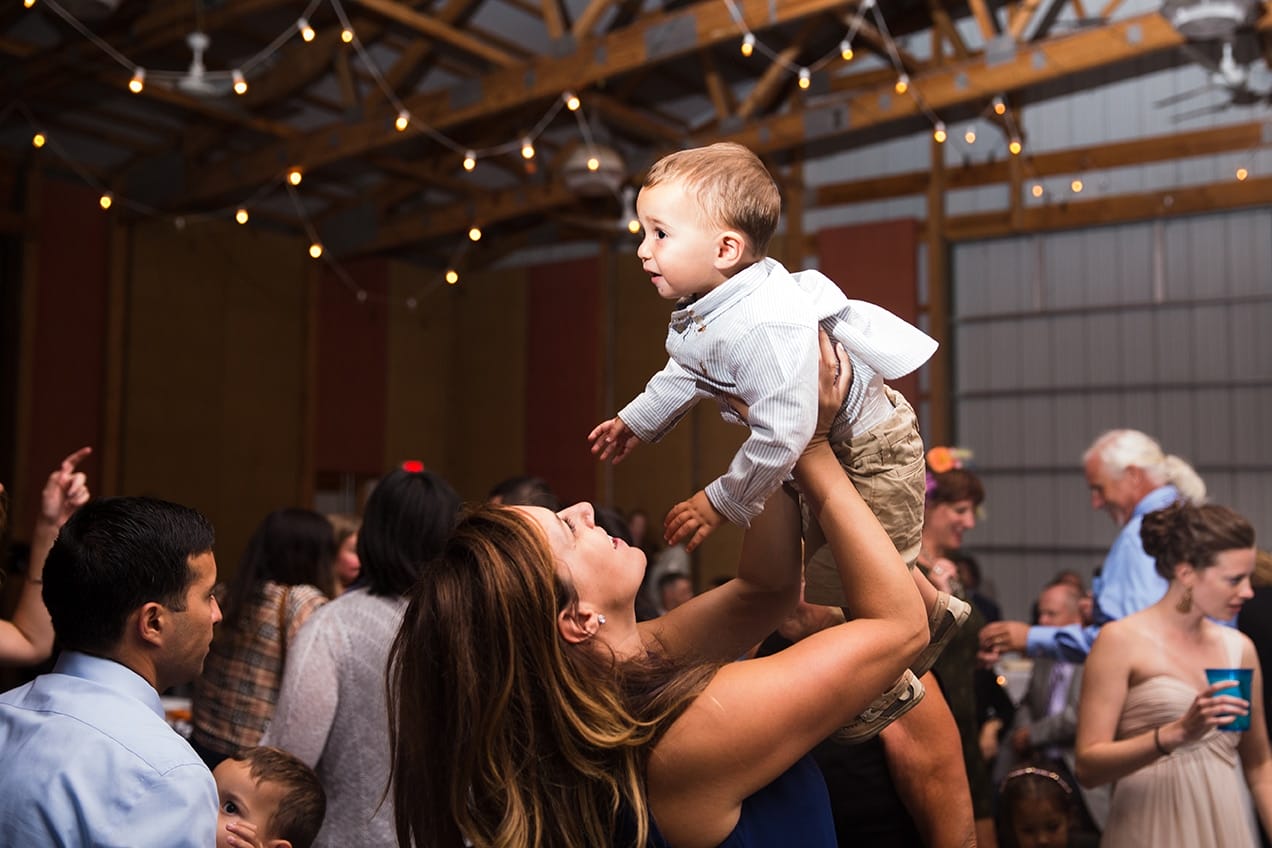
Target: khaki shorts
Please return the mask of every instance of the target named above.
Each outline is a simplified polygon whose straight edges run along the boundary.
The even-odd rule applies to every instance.
[[[832,442],[831,446],[853,484],[874,513],[907,565],[913,568],[920,550],[926,487],[924,450],[914,411],[903,395],[885,386],[885,393],[894,406],[894,414],[873,429],[848,441]],[[812,518],[806,505],[802,505],[805,546],[805,599],[812,604],[844,606],[845,601],[837,567],[821,529]]]

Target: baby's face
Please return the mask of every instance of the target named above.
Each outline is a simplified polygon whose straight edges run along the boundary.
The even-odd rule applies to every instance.
[[[266,830],[282,799],[283,787],[273,782],[258,782],[253,779],[248,762],[225,759],[212,771],[217,787],[219,803],[216,848],[230,848],[227,826],[231,822],[238,822],[243,829],[254,828],[256,839],[266,845],[274,836]]]

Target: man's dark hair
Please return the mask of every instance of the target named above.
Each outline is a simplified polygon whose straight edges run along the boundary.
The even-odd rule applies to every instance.
[[[62,528],[45,564],[43,597],[61,647],[96,654],[107,653],[120,642],[128,616],[145,603],[158,602],[177,612],[185,608],[186,592],[195,577],[189,559],[212,550],[215,539],[213,527],[201,513],[188,507],[149,497],[96,498],[78,509]]]
[[[315,772],[306,764],[290,753],[274,747],[252,747],[244,750],[231,758],[248,764],[251,777],[258,784],[266,782],[279,784],[284,790],[277,809],[266,826],[266,833],[259,834],[269,839],[286,839],[295,848],[310,848],[323,824],[326,806],[325,790]]]
[[[445,479],[430,471],[411,471],[396,469],[382,479],[368,498],[357,544],[362,579],[371,595],[404,596],[416,582],[424,566],[439,554],[456,523],[461,503],[459,496]]]
[[[542,477],[523,475],[508,478],[495,485],[488,494],[488,499],[506,505],[540,506],[556,512],[561,509],[560,500],[546,481]]]

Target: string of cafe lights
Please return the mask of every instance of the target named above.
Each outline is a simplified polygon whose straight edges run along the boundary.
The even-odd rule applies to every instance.
[[[0,113],[0,123],[15,105],[31,125],[33,147],[50,147],[80,179],[99,193],[99,205],[105,210],[121,206],[143,216],[171,216],[179,228],[189,223],[231,217],[239,224],[249,223],[252,208],[283,187],[287,190],[309,242],[309,256],[326,261],[337,278],[353,291],[360,304],[375,299],[370,295],[328,254],[296,190],[303,178],[304,164],[295,164],[239,202],[213,211],[172,215],[113,192],[79,164],[44,130],[26,105],[13,102]],[[386,80],[357,35],[340,0],[327,0],[341,26],[340,41],[352,47],[391,108],[393,131],[422,133],[459,157],[463,171],[473,172],[481,159],[517,153],[528,162],[536,156],[535,143],[564,107],[574,115],[589,157],[585,166],[594,171],[600,167],[595,140],[582,113],[580,97],[568,90],[555,99],[532,129],[500,144],[477,148],[464,145],[424,122],[414,118]],[[943,144],[950,137],[947,127],[922,96],[915,81],[911,79],[876,0],[861,0],[849,22],[847,33],[836,48],[809,65],[795,64],[762,42],[748,26],[734,0],[722,0],[742,34],[741,54],[749,58],[757,52],[794,75],[801,90],[810,88],[813,76],[838,58],[847,63],[855,58],[854,42],[869,13],[885,45],[887,57],[897,75],[893,88],[897,95],[909,95],[933,127],[933,140]],[[293,38],[312,43],[318,34],[309,21],[325,0],[310,0],[293,25],[285,28],[267,46],[228,70],[203,70],[203,79],[226,85],[239,97],[248,92],[250,75],[264,65]],[[174,84],[190,72],[150,69],[138,65],[95,34],[55,0],[22,0],[24,7],[45,6],[129,73],[127,88],[135,94],[143,92],[148,81]],[[997,95],[988,106],[1002,121],[1008,138],[1007,151],[1014,156],[1024,151],[1020,130],[1002,95]],[[470,245],[460,247],[441,279],[452,286],[460,280],[456,266]],[[969,148],[978,140],[974,124],[969,123],[961,138]],[[1039,179],[1029,186],[1034,199],[1049,194]],[[1077,195],[1086,185],[1079,174],[1069,182],[1069,190]],[[478,242],[482,234],[478,221],[467,230],[470,243]],[[1234,174],[1239,182],[1249,178],[1249,168],[1240,165]],[[407,307],[414,309],[420,298],[420,294],[407,298]]]
[[[309,21],[324,1],[329,3],[341,28],[340,40],[352,48],[393,111],[392,130],[398,133],[419,132],[456,154],[464,171],[473,172],[481,160],[517,153],[528,162],[538,155],[534,145],[563,109],[574,115],[588,158],[584,165],[593,172],[601,167],[597,143],[583,114],[581,99],[570,90],[555,98],[532,128],[505,142],[482,147],[467,146],[412,116],[384,77],[377,64],[358,37],[340,0],[311,0],[293,25],[283,30],[266,47],[227,70],[202,70],[203,80],[226,87],[240,97],[247,93],[252,72],[269,64],[270,58],[296,37],[309,44],[318,34]],[[113,191],[73,159],[42,125],[25,104],[15,101],[0,112],[0,123],[15,107],[31,126],[33,147],[51,149],[84,183],[98,193],[101,209],[126,208],[143,217],[170,217],[179,229],[191,223],[231,218],[242,226],[250,221],[252,208],[281,188],[286,188],[309,243],[308,252],[313,259],[327,262],[335,276],[352,291],[360,304],[380,299],[363,290],[327,251],[296,189],[304,179],[304,164],[288,166],[273,179],[239,202],[211,211],[179,214],[167,213]],[[127,89],[141,95],[148,83],[173,85],[190,74],[188,70],[174,71],[148,68],[136,63],[91,31],[57,0],[21,0],[27,10],[41,4],[128,72]],[[456,251],[441,279],[449,286],[459,283],[458,262],[469,251],[466,243]],[[466,231],[470,243],[476,243],[483,235],[478,221]],[[405,299],[407,307],[414,310],[423,295],[422,291]]]

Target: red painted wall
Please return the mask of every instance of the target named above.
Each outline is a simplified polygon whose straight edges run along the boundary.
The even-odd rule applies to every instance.
[[[586,436],[597,422],[603,356],[600,343],[601,275],[597,258],[588,258],[530,268],[528,275],[529,294],[527,316],[525,471],[546,478],[565,503],[595,497],[595,461],[589,451]]]
[[[109,257],[110,215],[99,208],[97,193],[79,184],[48,179],[42,180],[35,236],[26,243],[36,250],[34,338],[28,367],[32,384],[31,403],[26,412],[29,438],[25,476],[25,517],[28,522],[38,515],[40,492],[48,475],[66,455],[84,445],[102,447],[104,355]],[[80,466],[94,483],[94,492],[101,492],[98,460],[92,457]],[[14,527],[21,534],[29,533],[29,527]]]
[[[347,472],[377,475],[384,470],[387,399],[388,332],[388,266],[385,260],[375,259],[345,264],[345,270],[368,295],[366,303],[359,303],[354,292],[329,273],[322,278],[318,295],[318,329],[315,467],[318,472]]]
[[[816,234],[816,247],[820,270],[838,283],[849,297],[874,303],[917,325],[919,313],[917,251],[919,243],[919,222],[908,219],[848,226],[823,230]],[[913,374],[890,382],[917,406],[919,396],[917,375]]]

